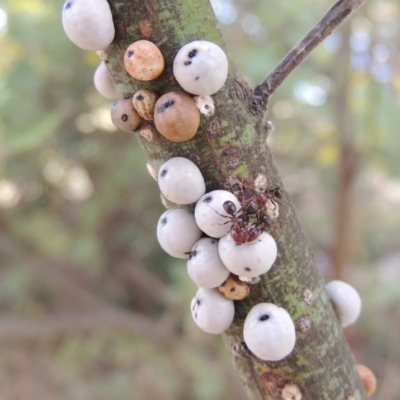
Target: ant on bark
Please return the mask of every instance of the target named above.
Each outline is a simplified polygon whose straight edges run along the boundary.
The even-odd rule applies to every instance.
[[[281,190],[279,186],[274,187],[269,189],[266,189],[262,192],[256,192],[253,197],[249,199],[244,209],[247,215],[255,215],[257,222],[261,222],[265,223],[270,222],[268,216],[269,213],[268,206],[269,201],[273,206],[272,211],[275,211],[280,204],[283,196]]]
[[[241,200],[243,204],[239,210],[233,201],[224,201],[223,208],[228,215],[224,215],[214,210],[217,214],[229,219],[224,224],[231,223],[231,228],[229,233],[234,241],[239,245],[247,242],[251,242],[257,239],[264,231],[267,227],[271,225],[278,215],[278,211],[283,195],[279,186],[275,186],[271,188],[267,188],[262,191],[251,190],[251,197],[244,201],[244,193],[242,192]]]
[[[246,242],[250,242],[258,238],[259,235],[264,231],[265,227],[265,223],[261,221],[250,225],[249,220],[248,214],[242,212],[242,209],[237,210],[236,205],[231,201],[227,201],[223,203],[223,207],[229,216],[227,217],[231,223],[232,224],[230,232],[232,239],[238,244],[242,244]]]

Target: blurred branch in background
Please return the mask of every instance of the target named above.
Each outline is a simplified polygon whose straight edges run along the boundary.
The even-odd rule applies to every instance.
[[[107,309],[109,310],[84,312],[66,315],[60,314],[53,316],[42,317],[34,319],[30,318],[22,318],[6,316],[0,316],[0,339],[5,342],[26,340],[30,341],[35,340],[47,340],[55,336],[66,335],[70,335],[95,334],[96,331],[103,329],[111,329],[114,331],[125,331],[130,334],[142,336],[149,340],[153,341],[156,346],[165,346],[172,342],[173,338],[165,328],[160,326],[149,319],[132,312],[122,312],[118,310]]]
[[[329,35],[356,9],[366,0],[338,0],[334,5],[309,33],[292,49],[278,65],[271,74],[268,75],[263,82],[254,89],[254,97],[259,98],[265,109],[269,98],[296,67]]]

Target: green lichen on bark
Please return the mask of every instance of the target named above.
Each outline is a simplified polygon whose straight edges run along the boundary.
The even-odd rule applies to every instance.
[[[364,395],[351,353],[325,292],[323,282],[319,275],[296,214],[284,190],[279,220],[270,230],[278,245],[278,257],[273,267],[251,291],[250,297],[237,303],[234,323],[224,335],[224,339],[233,356],[234,362],[251,399],[279,399],[286,384],[295,383],[301,391],[303,399],[345,400],[352,396],[356,399],[364,399]],[[107,65],[121,97],[132,96],[138,89],[149,88],[163,94],[170,91],[182,91],[172,75],[173,60],[180,47],[193,40],[203,39],[215,42],[224,48],[209,1],[203,0],[137,1],[125,0],[109,0],[113,14],[116,28],[116,39],[106,51]],[[228,80],[222,89],[215,95],[216,114],[209,118],[202,117],[201,127],[193,140],[183,143],[171,143],[158,134],[152,143],[137,135],[149,162],[157,171],[162,163],[174,156],[188,157],[199,166],[205,178],[208,191],[224,187],[231,177],[239,177],[251,183],[260,174],[265,175],[269,185],[283,185],[266,142],[269,131],[263,111],[253,97],[252,91],[237,73],[234,66],[230,63]],[[297,337],[295,349],[290,356],[280,362],[263,362],[249,353],[242,344],[242,329],[244,320],[251,307],[258,302],[271,302],[285,308],[290,314],[295,324]],[[127,74],[123,66],[123,56],[126,49],[133,41],[147,39],[157,44],[164,56],[166,67],[162,75],[153,82],[137,82]]]

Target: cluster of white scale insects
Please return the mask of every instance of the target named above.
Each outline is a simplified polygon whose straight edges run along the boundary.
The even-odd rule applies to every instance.
[[[253,226],[247,221],[240,202],[233,193],[225,190],[216,190],[206,193],[206,186],[202,173],[191,160],[181,157],[174,157],[165,162],[160,168],[156,177],[161,193],[167,200],[180,206],[196,205],[193,213],[184,208],[175,208],[167,211],[160,217],[157,228],[157,237],[162,248],[173,257],[187,259],[187,270],[190,277],[199,288],[191,303],[191,311],[194,321],[203,331],[219,335],[229,328],[234,318],[235,311],[234,302],[249,295],[248,283],[256,283],[260,276],[268,272],[277,258],[278,250],[274,239],[266,230],[263,222]],[[228,75],[228,60],[223,50],[216,44],[203,40],[197,40],[184,45],[177,53],[173,63],[173,75],[184,91],[166,93],[162,95],[150,89],[141,89],[129,98],[120,99],[104,60],[99,65],[94,76],[94,84],[99,93],[108,99],[117,99],[111,109],[111,118],[116,127],[127,132],[141,131],[143,136],[150,142],[154,140],[154,132],[148,122],[152,120],[158,133],[173,142],[184,142],[192,139],[197,132],[200,122],[200,113],[209,118],[216,111],[212,96],[223,87]],[[292,352],[296,339],[295,326],[288,312],[282,308],[270,303],[259,303],[250,310],[244,323],[243,336],[248,349],[261,359],[271,361],[281,360]],[[62,21],[66,34],[73,43],[85,50],[102,51],[113,42],[115,31],[110,6],[106,0],[71,0],[64,3],[62,14]],[[149,40],[138,40],[127,48],[123,60],[126,71],[135,79],[141,81],[151,81],[162,76],[164,69],[164,58],[159,48]],[[341,281],[332,281],[326,288],[342,326],[346,326],[354,322],[360,313],[361,299],[353,287]],[[273,213],[278,204],[271,201]]]

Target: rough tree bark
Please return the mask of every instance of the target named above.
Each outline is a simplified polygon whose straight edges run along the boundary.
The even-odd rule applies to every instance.
[[[231,352],[235,365],[251,399],[294,399],[325,400],[364,399],[365,395],[357,374],[353,357],[324,290],[324,284],[318,272],[298,219],[284,189],[279,221],[270,231],[278,245],[278,257],[273,267],[252,290],[249,298],[236,303],[235,322],[224,335],[225,344]],[[254,91],[239,76],[234,65],[230,63],[229,77],[223,88],[215,96],[216,114],[209,118],[202,118],[201,126],[195,138],[185,143],[169,142],[153,130],[153,135],[137,136],[147,156],[149,165],[157,171],[161,164],[173,156],[181,156],[191,159],[201,170],[205,178],[208,191],[225,187],[235,177],[252,186],[257,175],[264,174],[269,185],[283,186],[267,144],[270,127],[265,117],[269,97],[292,70],[349,14],[365,0],[340,0],[310,33]],[[182,90],[174,79],[172,72],[173,59],[180,47],[193,40],[200,39],[212,41],[224,47],[208,0],[182,0],[156,1],[109,0],[116,28],[116,38],[103,56],[121,97],[131,97],[138,89],[149,88],[163,93]],[[290,356],[280,362],[263,362],[248,352],[243,344],[242,329],[244,320],[252,305],[263,301],[275,303],[288,311],[295,323],[297,336],[295,349]],[[129,44],[140,39],[147,39],[157,44],[164,55],[166,68],[161,77],[151,82],[134,81],[123,69],[123,55]]]

